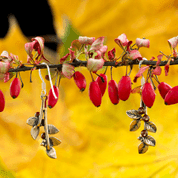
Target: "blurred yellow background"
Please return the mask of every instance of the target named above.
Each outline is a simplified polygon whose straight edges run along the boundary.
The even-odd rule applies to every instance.
[[[26,120],[40,110],[41,81],[38,75],[38,71],[33,71],[32,78],[33,83],[30,83],[30,72],[20,72],[25,85],[18,98],[14,100],[10,97],[9,90],[10,82],[6,83],[1,82],[1,89],[5,95],[6,105],[4,112],[0,113],[0,173],[1,177],[33,178],[35,177],[42,178],[54,177],[67,178],[93,178],[146,177],[178,177],[178,114],[177,105],[165,106],[163,100],[156,89],[156,100],[152,108],[147,110],[151,119],[157,126],[157,133],[150,133],[156,140],[156,147],[149,147],[148,151],[143,155],[138,155],[138,144],[141,142],[137,139],[143,127],[135,132],[130,132],[129,127],[131,120],[126,114],[126,110],[134,109],[138,109],[140,102],[140,96],[136,94],[130,96],[129,100],[125,102],[121,101],[118,105],[114,105],[110,102],[107,91],[102,99],[102,105],[97,109],[88,98],[88,87],[91,80],[89,73],[85,68],[80,69],[87,79],[87,88],[82,94],[74,83],[73,79],[62,79],[60,89],[60,97],[56,106],[52,109],[48,109],[48,122],[56,126],[61,131],[56,135],[63,143],[55,148],[57,153],[57,160],[50,159],[46,154],[45,148],[40,147],[41,140],[40,136],[35,142],[31,137],[30,132],[31,128],[26,124]],[[135,1],[131,0],[112,0],[108,1],[96,0],[78,0],[74,1],[70,0],[63,1],[49,0],[54,16],[54,23],[57,34],[60,38],[64,36],[68,19],[71,23],[73,28],[81,35],[95,37],[105,36],[109,51],[115,46],[118,56],[122,52],[113,40],[121,34],[125,33],[129,40],[135,41],[137,37],[142,38],[144,37],[150,40],[150,49],[144,48],[140,50],[142,56],[149,59],[158,55],[160,50],[169,55],[170,51],[167,40],[178,35],[178,0],[151,0],[147,1],[139,0]],[[25,64],[27,56],[23,46],[28,40],[23,34],[17,23],[13,23],[10,28],[7,35],[4,39],[0,39],[0,51],[6,50],[10,53],[16,54]],[[159,77],[160,81],[164,81],[172,86],[178,85],[177,73],[178,71],[178,66],[171,66],[169,74],[166,78],[163,70],[162,75]],[[121,77],[125,74],[125,67],[113,69],[113,78],[118,82]],[[131,76],[132,80],[138,70],[138,66],[134,66]],[[110,74],[108,69],[107,74],[110,80]],[[140,80],[134,85],[135,86],[139,85]],[[48,91],[51,86],[47,83]]]

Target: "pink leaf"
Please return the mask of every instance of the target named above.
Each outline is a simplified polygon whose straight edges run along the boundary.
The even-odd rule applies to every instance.
[[[178,42],[178,36],[176,37],[174,37],[168,40],[168,42],[170,46],[170,47],[175,48],[177,46]]]
[[[176,57],[178,56],[178,54],[176,50],[177,49],[173,49],[173,56]]]
[[[148,39],[144,39],[138,38],[136,40],[136,45],[139,47],[145,47],[149,48],[150,44],[150,41]]]
[[[155,58],[156,57],[152,57],[149,61],[153,61]]]
[[[63,62],[67,60],[67,59],[70,54],[69,53],[67,54],[60,59],[60,63],[62,64]]]
[[[76,58],[75,54],[74,50],[73,52],[70,48],[68,48],[70,56],[71,61],[72,61]]]
[[[97,59],[89,58],[87,62],[87,68],[89,71],[96,72],[103,67],[104,63],[104,60],[102,59]]]
[[[139,59],[137,60],[142,60],[142,57],[139,51],[137,50],[131,50],[129,54],[129,55],[132,60]]]
[[[79,36],[79,39],[78,39],[81,44],[90,45],[95,41],[95,37],[89,37],[83,36]]]
[[[133,82],[134,81],[136,83],[138,78],[141,77],[141,76],[145,70],[149,68],[149,66],[143,66],[145,67],[141,67],[138,72],[134,78]]]
[[[72,78],[72,77],[74,73],[74,69],[75,67],[69,64],[65,63],[62,65],[62,73],[65,77],[69,79]]]
[[[158,66],[153,70],[152,74],[156,75],[160,75],[162,70],[160,66]]]
[[[114,47],[111,51],[108,51],[108,56],[109,60],[113,60],[115,57],[115,53],[116,51]]]
[[[157,56],[158,60],[156,64],[157,67],[161,62],[163,55],[162,54]]]
[[[120,45],[127,46],[129,41],[127,38],[126,34],[125,33],[121,34],[120,36],[117,36],[119,37],[114,40],[120,47]]]
[[[0,56],[0,60],[2,60],[4,62],[10,62],[10,64],[13,60],[14,59],[10,56],[12,55],[8,55],[10,54],[6,51],[3,51]]]
[[[44,50],[44,38],[40,37],[34,37],[36,38],[32,38],[32,41],[34,50],[38,51],[38,54],[43,54]],[[33,42],[34,40],[34,44]]]
[[[10,73],[8,72],[4,74],[4,83],[8,82],[10,79]]]
[[[8,62],[0,62],[0,73],[3,73],[4,74],[8,72],[10,65],[10,63]]]
[[[95,59],[101,59],[102,55],[103,54],[99,51],[96,51],[97,55],[96,54]]]
[[[25,50],[30,57],[32,58],[33,44],[34,43],[29,42],[25,44]]]
[[[104,47],[103,45],[100,49],[100,51],[102,55],[103,56],[106,52],[108,48],[105,44]]]
[[[169,63],[167,63],[164,68],[165,72],[165,76],[168,76],[169,68]]]
[[[90,50],[94,50],[95,51],[100,50],[101,47],[103,47],[104,37],[100,37],[96,39],[92,44]]]

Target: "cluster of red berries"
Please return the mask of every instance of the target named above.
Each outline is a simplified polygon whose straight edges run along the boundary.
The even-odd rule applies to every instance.
[[[121,100],[125,101],[129,98],[131,91],[131,80],[129,76],[123,76],[120,80],[118,84],[117,84],[115,80],[111,79],[108,83],[108,94],[111,101],[114,105],[118,104],[120,99]],[[94,79],[93,79],[89,86],[89,97],[93,104],[97,107],[98,107],[101,105],[102,97],[104,94],[106,90],[107,86],[107,76],[104,74],[99,74],[95,81]],[[82,73],[78,71],[76,71],[73,76],[75,82],[78,87],[81,91],[84,91],[86,87],[86,80]]]
[[[158,89],[162,97],[163,98],[166,105],[170,105],[178,103],[178,86],[176,86],[172,88],[171,86],[164,82],[162,82],[158,85]]]
[[[19,78],[15,77],[11,83],[10,86],[10,94],[13,99],[17,98],[19,96],[22,86],[21,88],[21,83]],[[52,91],[52,87],[50,90],[48,96],[48,106],[49,108],[53,108],[57,102],[58,101],[59,91],[58,87],[54,85],[53,84],[53,88],[55,93],[57,97],[57,99],[55,99],[55,96],[54,98]],[[0,112],[2,112],[4,110],[5,106],[5,98],[3,93],[0,89]]]
[[[158,86],[158,90],[161,96],[164,100],[164,102],[166,105],[170,105],[178,103],[178,86],[173,87],[173,88],[168,84],[164,82],[160,82]],[[155,97],[156,95],[152,84],[148,82],[147,82],[143,85],[142,90],[142,99],[146,106],[150,108],[153,106],[155,99]]]

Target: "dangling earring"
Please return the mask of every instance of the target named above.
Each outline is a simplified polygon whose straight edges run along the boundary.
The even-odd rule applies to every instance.
[[[141,142],[138,147],[138,151],[140,155],[141,154],[145,153],[148,149],[149,146],[154,146],[156,145],[156,141],[155,140],[152,136],[148,135],[148,131],[149,132],[155,133],[157,130],[156,126],[152,121],[151,123],[150,118],[147,114],[147,107],[144,103],[141,95],[140,108],[139,106],[138,110],[130,110],[126,111],[126,113],[129,117],[133,119],[133,120],[130,124],[130,131],[135,131],[139,129],[141,125],[141,121],[145,122],[144,123],[144,130],[142,130],[140,135],[138,138]],[[145,79],[142,73],[141,85],[141,89],[142,89],[144,84],[145,84]],[[139,68],[141,68],[141,65],[143,61],[142,60],[139,64]]]
[[[46,94],[46,84],[43,79],[41,73],[40,68],[39,70],[39,75],[42,81],[42,85],[41,100],[41,107],[40,112],[36,112],[34,117],[32,117],[28,118],[26,123],[31,126],[32,126],[31,133],[32,138],[35,140],[39,134],[40,131],[40,127],[44,127],[44,132],[41,134],[42,142],[40,145],[46,147],[46,152],[49,157],[52,158],[56,159],[57,158],[55,149],[52,147],[58,145],[62,142],[60,140],[54,137],[49,137],[49,134],[55,134],[59,132],[59,131],[54,125],[48,124],[47,117],[47,98],[48,98]],[[51,89],[52,87],[54,97],[56,98],[56,96],[54,92],[51,78],[50,73],[49,66],[45,63],[41,63],[46,65],[48,70],[49,80],[50,78]]]

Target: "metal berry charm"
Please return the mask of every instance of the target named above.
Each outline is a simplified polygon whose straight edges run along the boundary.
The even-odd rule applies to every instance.
[[[129,117],[133,119],[133,120],[130,125],[130,131],[135,131],[139,129],[141,125],[141,121],[144,121],[144,130],[142,130],[140,136],[138,138],[141,142],[138,147],[138,150],[139,154],[143,154],[144,153],[148,150],[148,146],[154,146],[156,145],[156,141],[155,140],[152,136],[148,135],[148,132],[153,132],[154,134],[157,130],[156,126],[152,121],[151,123],[150,118],[146,113],[146,106],[141,99],[141,105],[138,110],[130,110],[126,111],[126,113]]]

